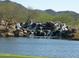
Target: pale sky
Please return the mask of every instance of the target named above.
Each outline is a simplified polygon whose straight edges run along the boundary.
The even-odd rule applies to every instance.
[[[74,11],[78,13],[79,13],[79,0],[11,0],[17,2],[21,4],[26,7],[32,7],[34,9],[39,9],[43,10],[48,9],[52,9],[56,11],[66,11],[64,10]]]

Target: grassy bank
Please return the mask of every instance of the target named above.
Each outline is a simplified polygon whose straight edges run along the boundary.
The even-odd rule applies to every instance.
[[[19,55],[7,54],[0,54],[0,58],[44,58],[44,57],[32,56],[25,56]]]

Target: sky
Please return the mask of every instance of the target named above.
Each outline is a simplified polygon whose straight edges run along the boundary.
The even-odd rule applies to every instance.
[[[26,7],[30,7],[34,9],[41,9],[39,10],[51,9],[57,11],[74,11],[78,13],[79,13],[79,0],[10,0],[18,3],[19,3]]]

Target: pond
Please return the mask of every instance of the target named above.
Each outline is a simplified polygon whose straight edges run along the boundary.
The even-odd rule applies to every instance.
[[[36,38],[24,38],[20,37],[18,38],[0,38],[0,54],[12,54],[23,55],[38,56],[54,57],[59,57],[59,58],[63,57],[66,58],[70,58],[75,57],[73,58],[78,57],[79,57],[79,41],[74,41],[62,40],[56,39],[58,40],[53,39],[49,39],[39,38],[40,39]]]

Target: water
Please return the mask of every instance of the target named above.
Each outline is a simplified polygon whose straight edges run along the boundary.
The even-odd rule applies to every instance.
[[[44,39],[40,38],[41,39],[34,38],[36,39],[32,38],[0,38],[0,54],[12,54],[25,55],[36,56],[40,56],[55,57],[60,57],[58,58],[63,57],[70,58],[75,57],[73,58],[77,57],[78,59],[79,55],[79,41],[75,41],[61,40],[47,39],[46,39],[42,38]]]

